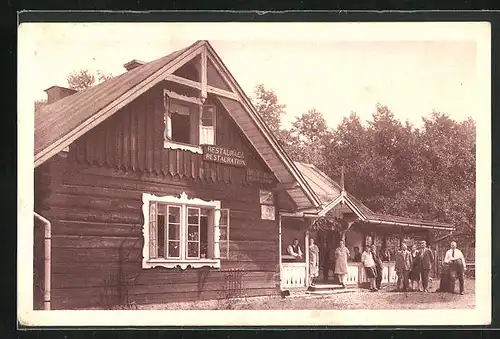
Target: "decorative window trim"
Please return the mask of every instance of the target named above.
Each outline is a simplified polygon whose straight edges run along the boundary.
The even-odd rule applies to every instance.
[[[147,269],[157,267],[174,268],[179,267],[184,270],[189,267],[194,268],[209,267],[216,268],[220,268],[220,259],[221,261],[219,242],[220,244],[220,236],[219,225],[221,217],[221,202],[216,200],[208,201],[196,198],[189,199],[186,193],[182,193],[179,197],[171,196],[158,196],[144,192],[142,196],[143,205],[142,210],[144,218],[143,231],[144,244],[143,247],[143,253],[142,268]],[[177,259],[155,258],[150,258],[150,205],[152,202],[169,203],[181,205],[214,208],[213,242],[212,244],[214,253],[214,258],[189,259]]]
[[[168,140],[168,138],[165,138],[164,143],[164,148],[169,149],[176,149],[180,150],[189,151],[193,153],[203,154],[203,148],[200,146],[191,145]]]
[[[169,149],[174,149],[188,151],[194,153],[203,154],[203,150],[201,141],[202,127],[202,116],[204,107],[208,106],[214,108],[213,125],[213,143],[206,145],[215,145],[216,143],[216,106],[212,104],[205,105],[203,100],[193,97],[182,95],[175,92],[164,89],[164,148]],[[172,99],[182,102],[186,104],[195,105],[198,107],[198,124],[197,129],[198,139],[198,145],[194,144],[189,144],[172,140],[169,134],[172,130],[171,119],[169,115],[169,106],[168,102]]]
[[[164,95],[166,95],[171,98],[174,99],[185,102],[191,103],[199,106],[203,104],[201,100],[202,99],[194,98],[196,97],[191,97],[179,94],[175,92],[164,89]]]

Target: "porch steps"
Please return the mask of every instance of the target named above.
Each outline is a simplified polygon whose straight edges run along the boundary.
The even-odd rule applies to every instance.
[[[344,293],[353,292],[358,290],[354,288],[350,288],[346,286],[345,288],[338,284],[317,284],[313,286],[310,286],[306,292],[306,293],[311,294],[322,295],[329,294]]]

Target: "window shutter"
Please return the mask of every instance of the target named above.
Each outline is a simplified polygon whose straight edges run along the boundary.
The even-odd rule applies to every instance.
[[[166,140],[171,140],[172,136],[172,132],[171,115],[169,108],[169,99],[168,95],[164,92],[164,125],[165,123],[164,138]]]
[[[190,134],[190,143],[194,145],[199,145],[200,143],[200,135],[198,131],[199,129],[199,116],[200,114],[198,106],[195,110],[193,107],[190,111],[190,123],[191,127]]]
[[[229,259],[229,220],[230,220],[229,216],[230,214],[229,209],[220,209],[221,214],[219,225],[219,229],[220,237],[219,241],[220,259]]]
[[[219,209],[215,209],[214,214],[213,235],[213,252],[214,258],[219,259],[220,259],[220,234],[219,225],[221,217],[221,210]]]
[[[201,109],[199,128],[200,142],[201,145],[205,144],[206,145],[215,145],[215,106],[211,105],[204,105]]]
[[[156,258],[158,257],[157,242],[157,207],[155,202],[151,202],[150,204],[149,227],[149,257],[152,258]]]

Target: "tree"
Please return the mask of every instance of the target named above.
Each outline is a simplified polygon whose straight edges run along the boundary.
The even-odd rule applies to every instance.
[[[378,103],[371,120],[364,126],[354,112],[343,120],[333,131],[329,129],[321,112],[312,109],[296,118],[289,130],[281,128],[281,118],[285,113],[285,105],[280,103],[276,94],[262,85],[257,85],[255,91],[254,104],[266,123],[276,135],[285,150],[293,160],[314,164],[335,180],[339,181],[342,165],[344,168],[346,189],[376,212],[451,223],[457,227],[458,231],[473,232],[475,228],[475,137],[476,129],[474,120],[470,118],[461,122],[454,121],[445,114],[434,112],[428,117],[423,119],[424,124],[422,128],[415,128],[411,123],[399,121],[388,107]]]
[[[370,190],[372,186],[370,182],[371,176],[366,177],[365,172],[365,168],[370,168],[365,164],[369,160],[370,148],[371,144],[368,139],[368,134],[366,129],[362,124],[355,112],[351,112],[350,117],[344,117],[342,121],[332,133],[332,138],[325,146],[323,153],[325,161],[325,172],[332,178],[338,181],[340,178],[342,165],[344,168],[346,189],[362,200],[371,194]]]
[[[71,72],[67,77],[68,84],[69,88],[79,91],[83,90],[94,85],[96,82],[100,82],[104,81],[113,77],[111,73],[105,73],[99,70],[97,71],[95,75],[87,69],[82,69],[82,70]]]
[[[295,119],[289,132],[290,136],[285,147],[292,155],[292,160],[314,164],[321,169],[325,168],[323,153],[326,146],[330,141],[332,137],[332,133],[328,127],[322,113],[313,108]]]
[[[47,100],[43,99],[39,100],[36,100],[34,104],[35,108],[35,112],[38,112],[43,106],[47,104]]]
[[[113,78],[113,77],[112,73],[104,73],[103,71],[99,70],[96,71],[98,81],[101,82],[105,81],[109,79]]]
[[[256,86],[252,101],[257,111],[261,116],[269,127],[292,160],[314,164],[321,168],[323,167],[323,159],[322,154],[327,140],[331,137],[331,133],[322,114],[314,109],[312,109],[296,118],[290,129],[282,128],[281,122],[282,116],[286,114],[286,105],[280,103],[278,97],[274,91],[267,89],[261,84]]]
[[[404,124],[397,120],[386,106],[378,105],[371,121],[364,127],[355,114],[343,120],[333,132],[331,142],[326,146],[324,154],[327,174],[338,180],[341,166],[345,166],[345,179],[346,189],[361,200],[376,212],[451,223],[460,231],[471,232],[475,227],[475,123],[471,118],[462,122],[456,122],[444,114],[433,112],[429,118],[424,118],[424,126],[419,130],[408,122]]]
[[[69,74],[67,77],[69,88],[79,91],[80,91],[92,86],[95,83],[96,79],[94,75],[90,73],[87,69],[82,69],[84,70],[75,71]]]
[[[266,124],[271,130],[275,135],[279,135],[281,128],[281,119],[285,112],[286,105],[280,103],[276,94],[273,90],[267,90],[262,83],[254,87],[254,95],[251,99],[257,111],[261,116],[264,120]]]

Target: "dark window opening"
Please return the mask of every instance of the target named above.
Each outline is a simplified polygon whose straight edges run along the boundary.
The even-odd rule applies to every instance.
[[[186,143],[190,143],[190,128],[191,130],[190,121],[190,116],[182,114],[172,113],[171,117],[172,133],[172,140],[177,142]]]
[[[157,245],[158,243],[157,250],[158,252],[157,257],[159,258],[163,258],[165,257],[164,252],[165,254],[165,240],[165,216],[163,215],[157,215],[157,228],[158,232],[157,237]]]
[[[200,217],[200,254],[201,258],[208,258],[208,216],[205,215]]]

